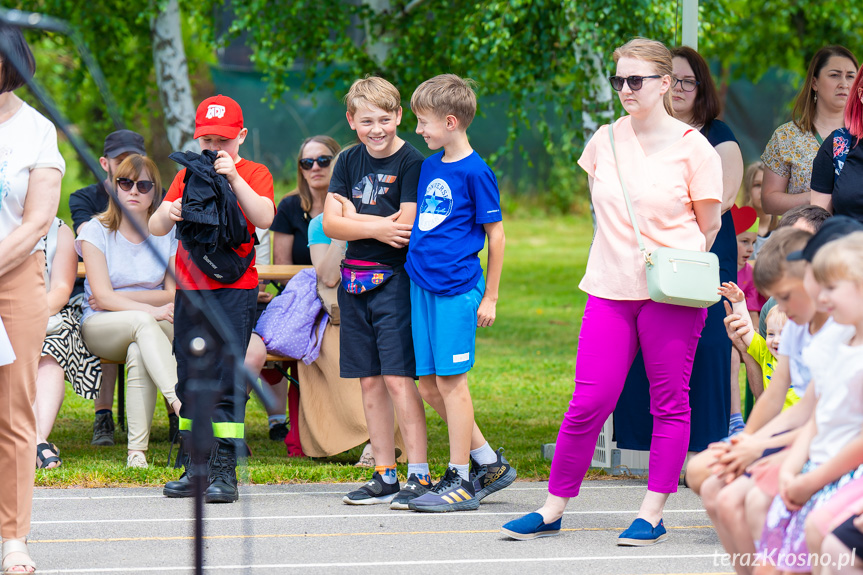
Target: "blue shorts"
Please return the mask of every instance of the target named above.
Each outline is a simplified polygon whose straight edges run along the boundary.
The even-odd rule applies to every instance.
[[[440,296],[425,290],[412,281],[410,287],[412,331],[417,375],[421,376],[434,374],[444,376],[464,374],[471,369],[475,361],[475,338],[477,326],[477,312],[484,293],[484,281],[481,277],[476,286],[466,293],[455,296]]]

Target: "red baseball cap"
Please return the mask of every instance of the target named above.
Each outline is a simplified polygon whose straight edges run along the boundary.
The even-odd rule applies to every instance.
[[[758,218],[756,210],[750,206],[739,207],[735,205],[732,205],[731,212],[735,230],[735,235],[738,235],[749,230],[754,224]]]
[[[243,116],[241,108],[235,100],[220,94],[203,100],[196,110],[194,139],[206,135],[215,135],[233,139],[237,137],[243,126]]]

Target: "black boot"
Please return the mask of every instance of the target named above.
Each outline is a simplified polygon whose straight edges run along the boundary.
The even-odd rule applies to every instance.
[[[163,495],[172,498],[186,498],[195,496],[195,486],[196,480],[193,471],[194,467],[189,452],[185,449],[187,441],[182,443],[182,460],[184,472],[178,480],[167,482],[163,489]]]
[[[209,473],[209,486],[205,492],[205,503],[230,503],[238,500],[238,492],[236,472],[237,458],[234,446],[217,442],[217,446],[213,450],[210,460]]]

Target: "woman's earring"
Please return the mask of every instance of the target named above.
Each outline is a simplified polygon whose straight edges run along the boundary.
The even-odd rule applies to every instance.
[[[813,101],[815,103],[817,103],[817,92],[814,92]]]

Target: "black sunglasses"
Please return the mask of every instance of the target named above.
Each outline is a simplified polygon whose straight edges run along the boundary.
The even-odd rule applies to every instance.
[[[659,75],[641,76],[634,75],[627,77],[614,76],[608,77],[612,87],[616,92],[622,90],[624,83],[628,84],[631,90],[636,91],[640,90],[642,88],[644,79],[660,78],[663,77]]]
[[[136,186],[139,193],[145,194],[150,192],[154,187],[154,182],[149,180],[141,180],[137,181],[127,178],[117,178],[116,180],[119,187],[124,191],[128,192],[132,190],[133,186]]]
[[[329,155],[323,155],[316,158],[304,158],[299,160],[300,167],[304,170],[308,170],[312,169],[315,162],[322,168],[327,168],[330,164],[334,157],[335,156]]]

